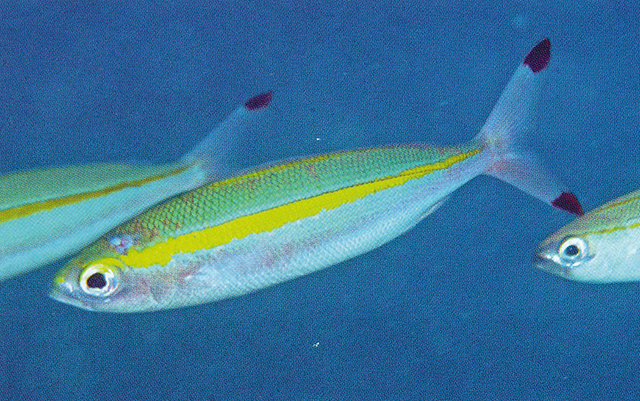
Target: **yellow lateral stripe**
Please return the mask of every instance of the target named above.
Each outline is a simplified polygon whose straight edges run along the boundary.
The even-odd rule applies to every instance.
[[[589,214],[594,216],[605,212],[617,207],[622,207],[627,204],[631,202],[636,201],[640,199],[640,194],[621,200],[617,200],[603,205],[595,209]],[[622,226],[618,225],[613,227],[590,231],[583,231],[583,236],[590,235],[602,235],[611,233],[617,231],[632,229],[640,227],[640,222],[626,226]]]
[[[592,235],[600,235],[609,234],[613,232],[618,231],[637,228],[638,227],[640,227],[640,222],[638,222],[627,226],[616,226],[609,228],[592,231],[584,232],[583,236]]]
[[[628,203],[639,200],[640,198],[640,192],[638,195],[631,197],[630,198],[618,201],[613,201],[598,208],[594,209],[591,213],[601,213],[618,206],[621,206]]]
[[[212,183],[209,187],[220,186],[245,181],[252,178],[257,178],[287,169],[292,168],[292,166],[308,165],[312,165],[329,159],[336,158],[341,155],[359,153],[359,151],[350,150],[334,153],[317,155],[312,157],[297,159],[292,159],[287,162],[281,162],[272,166],[268,166],[262,169],[222,181]],[[371,150],[381,150],[387,148],[394,148],[393,144],[388,146],[370,149]]]
[[[37,203],[28,204],[0,211],[0,224],[4,223],[8,221],[21,218],[40,212],[49,210],[110,194],[129,187],[135,187],[144,185],[150,182],[157,181],[171,176],[178,175],[191,166],[183,166],[175,171],[134,181],[126,182],[95,191],[57,198]]]
[[[625,227],[615,227],[610,229],[604,230],[599,231],[601,232],[595,232],[595,234],[606,234],[610,233],[614,231],[622,230],[633,229],[639,227],[640,227],[640,221],[639,223],[635,223],[629,226]]]
[[[183,253],[191,253],[198,250],[209,249],[228,243],[235,239],[241,239],[249,235],[267,232],[281,227],[285,225],[317,214],[324,210],[331,210],[379,191],[399,186],[411,180],[420,178],[435,171],[447,169],[453,165],[481,152],[482,147],[471,151],[453,156],[439,162],[406,170],[397,175],[383,178],[329,192],[313,197],[295,201],[250,215],[240,217],[222,224],[179,236],[175,238],[171,237],[162,242],[141,250],[133,248],[129,250],[128,254],[121,256],[122,261],[129,266],[139,268],[148,268],[155,265],[164,266],[170,262],[174,254]]]

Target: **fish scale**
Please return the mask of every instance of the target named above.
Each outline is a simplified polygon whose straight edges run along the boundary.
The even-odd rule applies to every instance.
[[[450,149],[438,152],[424,146],[406,147],[395,146],[381,149],[367,149],[322,156],[312,159],[288,162],[202,187],[197,190],[180,195],[173,202],[162,205],[117,229],[116,234],[130,234],[136,232],[136,225],[143,223],[154,229],[159,230],[163,236],[175,236],[196,230],[201,226],[218,225],[241,216],[276,207],[284,204],[376,180],[381,180],[419,166],[433,165],[454,155],[462,154],[472,149]],[[162,222],[168,223],[165,228]]]
[[[185,193],[153,208],[121,226],[88,247],[57,273],[50,294],[56,299],[88,310],[118,312],[152,311],[195,305],[241,295],[317,271],[374,249],[406,232],[439,207],[452,192],[480,174],[493,175],[564,211],[580,214],[582,210],[574,195],[566,191],[530,157],[516,151],[517,143],[531,125],[530,119],[535,97],[539,91],[539,74],[549,62],[549,40],[543,40],[531,50],[510,81],[480,133],[468,143],[455,146],[399,145],[339,152],[271,164]]]
[[[163,200],[185,191],[193,189],[229,174],[229,170],[241,157],[229,158],[228,154],[234,147],[234,138],[242,133],[256,111],[267,106],[273,96],[269,91],[252,98],[225,119],[197,146],[178,161],[164,165],[140,165],[105,163],[101,164],[57,167],[11,173],[0,177],[0,281],[35,269],[76,252],[94,241],[106,232]]]
[[[191,235],[197,243],[208,242],[202,239],[206,235],[204,229],[211,227],[222,227],[216,233],[224,232],[224,224],[239,218],[247,218],[261,212],[275,211],[279,207],[303,200],[312,202],[313,198],[349,188],[355,188],[362,184],[381,183],[416,168],[423,175],[448,160],[480,154],[482,148],[477,145],[464,149],[450,149],[437,151],[421,146],[402,147],[398,146],[380,149],[368,149],[320,156],[312,159],[289,162],[202,187],[195,191],[185,193],[116,229],[113,234],[107,234],[105,241],[111,242],[112,238],[125,236],[137,239],[132,248],[121,258],[135,268],[145,268],[157,264],[161,265],[170,259],[169,254],[158,263],[158,249],[173,239],[194,233],[203,235]],[[268,223],[279,226],[278,218],[271,218]],[[143,252],[150,256],[150,261],[139,255]],[[282,216],[283,224],[289,216]],[[383,168],[388,172],[385,176],[382,172]],[[229,237],[240,235],[236,232]],[[315,166],[311,171],[308,166]]]

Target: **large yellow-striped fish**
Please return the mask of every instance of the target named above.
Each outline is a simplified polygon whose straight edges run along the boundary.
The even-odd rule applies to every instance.
[[[534,258],[535,265],[545,271],[570,280],[593,283],[610,283],[640,281],[640,190],[611,201],[566,225],[541,243]]]
[[[514,150],[514,142],[530,128],[531,112],[539,87],[540,74],[550,59],[550,43],[546,38],[533,48],[516,71],[480,133],[470,143],[449,147],[434,147],[423,145],[400,145],[339,152],[272,164],[185,193],[155,207],[104,235],[68,263],[55,277],[50,294],[57,300],[91,310],[117,312],[150,311],[194,305],[240,295],[316,271],[374,249],[407,231],[439,206],[451,192],[478,175],[487,174],[500,178],[552,205],[569,212],[582,214],[581,207],[573,194],[564,191],[528,157]]]
[[[0,177],[0,281],[30,271],[75,252],[94,241],[101,235],[153,205],[167,198],[210,182],[227,168],[226,164],[231,161],[228,152],[252,115],[267,105],[273,95],[268,92],[254,97],[237,109],[221,123],[195,148],[179,161],[165,165],[140,166],[124,164],[101,164],[52,168],[19,172]]]

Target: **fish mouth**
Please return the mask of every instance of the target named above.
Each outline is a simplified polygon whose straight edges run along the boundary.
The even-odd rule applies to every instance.
[[[49,296],[53,299],[60,302],[74,306],[84,309],[89,309],[85,304],[75,297],[76,289],[70,284],[66,282],[54,282],[51,286],[49,292]]]
[[[568,269],[556,263],[551,255],[544,251],[540,251],[532,257],[532,265],[539,269],[551,274],[565,278],[568,278]]]

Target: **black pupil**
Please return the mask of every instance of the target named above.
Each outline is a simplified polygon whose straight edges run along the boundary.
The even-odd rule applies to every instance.
[[[87,286],[90,288],[96,288],[100,289],[106,286],[107,283],[105,278],[103,274],[101,273],[93,273],[87,280]]]
[[[575,245],[570,245],[565,248],[565,254],[569,256],[574,256],[578,255],[580,251],[578,247]]]

